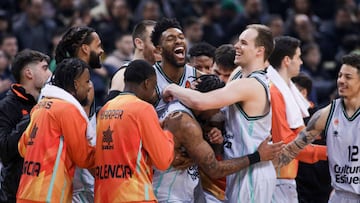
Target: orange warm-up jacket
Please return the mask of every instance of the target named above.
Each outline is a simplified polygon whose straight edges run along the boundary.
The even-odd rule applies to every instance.
[[[135,95],[127,93],[123,93],[107,103],[104,106],[98,113],[97,122],[96,162],[95,183],[95,202],[157,202],[156,198],[154,194],[152,184],[153,172],[152,165],[161,170],[166,170],[172,163],[174,156],[174,143],[172,134],[168,131],[161,128],[154,107],[148,103],[139,99]]]
[[[274,84],[271,84],[270,87],[271,100],[272,116],[272,138],[274,143],[282,141],[286,144],[294,140],[298,133],[306,126],[301,126],[295,129],[291,129],[287,123],[285,101],[282,94]],[[277,172],[277,178],[288,179],[293,179],[297,176],[298,166],[298,160],[307,163],[314,163],[320,160],[327,160],[326,146],[314,145],[309,145],[300,152],[296,158],[287,165],[279,169],[281,170]]]
[[[74,175],[76,165],[83,168],[90,168],[94,167],[95,161],[94,153],[96,148],[90,146],[86,138],[87,122],[78,109],[72,104],[64,100],[44,98],[31,110],[31,120],[27,128],[20,139],[18,145],[20,155],[24,157],[24,161],[21,179],[17,193],[17,202],[71,202],[72,198],[72,182]]]

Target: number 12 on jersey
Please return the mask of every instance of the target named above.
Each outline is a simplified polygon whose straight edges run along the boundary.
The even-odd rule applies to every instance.
[[[359,152],[359,147],[354,145],[352,146],[348,146],[348,158],[349,162],[355,162],[359,160],[358,156]]]

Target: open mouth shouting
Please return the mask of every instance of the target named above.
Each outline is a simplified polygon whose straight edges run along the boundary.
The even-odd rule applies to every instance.
[[[178,60],[184,60],[185,58],[185,48],[183,47],[177,47],[174,49],[174,53],[175,55]]]

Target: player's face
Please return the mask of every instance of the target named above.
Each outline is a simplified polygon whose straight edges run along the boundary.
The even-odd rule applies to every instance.
[[[183,33],[180,29],[174,28],[170,28],[162,33],[161,39],[160,41],[162,60],[167,60],[168,62],[176,67],[182,68],[185,64],[186,62],[186,44],[185,37]]]
[[[208,57],[203,55],[204,56],[201,56],[191,57],[190,61],[190,65],[194,67],[198,70],[206,74],[210,74],[212,73],[212,69],[213,63],[214,63],[213,58]]]
[[[100,58],[104,51],[102,48],[101,41],[97,33],[94,32],[90,35],[92,35],[93,39],[91,43],[89,45],[90,49],[89,62],[88,62],[90,67],[93,69],[96,68],[100,68],[101,66],[101,60]]]
[[[155,26],[150,26],[146,27],[146,34],[144,42],[144,47],[143,51],[144,59],[146,60],[152,65],[162,57],[160,55],[160,58],[156,52],[155,54],[155,47],[152,42],[151,39],[151,33],[154,27]]]
[[[245,29],[247,30],[243,31],[239,37],[239,41],[234,45],[236,52],[234,63],[239,66],[246,67],[256,56],[258,47],[256,46],[255,45],[255,40],[258,34],[258,32],[254,29]]]
[[[75,90],[75,97],[83,106],[88,104],[88,93],[90,90],[91,86],[90,79],[90,75],[89,70],[90,69],[86,68],[85,69],[82,73],[78,78],[74,80]]]
[[[154,76],[148,77],[150,78],[146,80],[147,84],[146,88],[146,94],[143,99],[145,101],[152,104],[155,104],[155,102],[157,99],[156,88],[157,80],[156,75],[152,75]]]
[[[337,82],[339,96],[346,98],[354,98],[359,97],[360,89],[360,75],[359,70],[352,66],[345,64],[343,64],[339,72]]]
[[[300,71],[300,67],[303,62],[302,63],[301,54],[300,48],[297,48],[295,54],[292,59],[290,59],[289,71],[289,75],[290,77],[294,77],[298,75]]]
[[[43,87],[48,80],[52,73],[51,72],[49,69],[48,63],[44,60],[43,61],[34,63],[29,65],[30,69],[32,72],[33,79],[35,88],[39,90]]]
[[[224,68],[224,67],[215,63],[212,69],[213,71],[212,73],[219,76],[220,79],[226,83],[229,79],[230,76],[232,72],[232,70],[228,68]]]

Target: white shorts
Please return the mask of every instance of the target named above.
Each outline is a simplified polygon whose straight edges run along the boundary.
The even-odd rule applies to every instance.
[[[206,203],[224,203],[224,201],[218,199],[212,194],[206,191],[202,192],[204,193]]]
[[[296,187],[296,181],[293,179],[277,179],[276,182],[276,186],[275,191],[272,198],[272,203],[298,203],[298,199]]]

